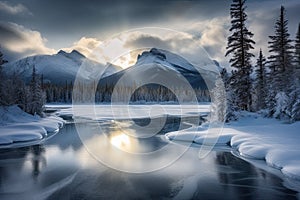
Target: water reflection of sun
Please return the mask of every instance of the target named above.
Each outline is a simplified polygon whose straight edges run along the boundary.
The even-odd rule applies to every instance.
[[[129,136],[123,133],[119,134],[118,134],[114,136],[112,136],[110,140],[111,144],[120,149],[128,149],[128,148],[131,144]]]

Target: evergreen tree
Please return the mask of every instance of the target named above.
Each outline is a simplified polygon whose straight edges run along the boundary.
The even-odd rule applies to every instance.
[[[237,120],[237,116],[236,113],[238,110],[236,99],[234,96],[233,89],[232,87],[235,86],[235,81],[237,80],[235,76],[235,72],[233,71],[232,71],[230,76],[229,74],[225,68],[221,71],[221,76],[223,80],[225,88],[226,94],[226,121],[229,122],[227,121]]]
[[[36,74],[36,70],[35,66],[33,66],[32,77],[30,85],[31,98],[30,105],[30,113],[33,114],[37,114],[41,115],[43,110],[43,108],[45,101],[45,96],[41,88],[41,82],[38,75]]]
[[[254,106],[256,110],[260,110],[265,108],[266,106],[265,101],[266,103],[266,75],[265,64],[266,60],[264,56],[263,55],[261,48],[259,54],[259,55],[257,60],[255,73],[256,77],[255,84],[255,97],[256,95],[255,102],[255,106]]]
[[[299,22],[298,28],[297,35],[296,33],[295,46],[295,64],[297,71],[297,72],[299,76],[300,66],[300,24]]]
[[[290,100],[289,106],[291,121],[299,121],[300,119],[300,89],[299,84],[297,84],[294,90],[291,92],[289,100]]]
[[[212,114],[211,119],[222,122],[225,121],[226,117],[226,93],[223,80],[222,81],[222,77],[220,77],[216,80],[215,87],[210,94],[212,94],[211,96],[213,104],[212,105]]]
[[[286,92],[288,88],[289,84],[289,76],[291,75],[292,65],[292,58],[293,50],[292,52],[293,47],[291,44],[292,40],[290,39],[290,35],[288,32],[288,21],[285,16],[285,8],[281,5],[280,16],[276,22],[275,27],[275,36],[269,36],[270,40],[269,43],[269,51],[271,54],[268,62],[272,73],[274,77],[274,82],[273,86],[274,86],[276,92]]]
[[[230,30],[232,33],[228,38],[227,52],[225,56],[232,55],[230,60],[231,66],[236,69],[235,74],[232,78],[235,78],[231,81],[232,87],[231,85],[233,95],[236,99],[235,103],[237,107],[241,110],[250,110],[251,100],[251,82],[250,78],[251,68],[251,57],[255,56],[249,52],[254,47],[251,45],[256,43],[251,39],[253,35],[246,27],[247,14],[245,12],[245,0],[233,0],[230,10],[231,19],[231,26]]]
[[[298,30],[296,35],[295,44],[294,69],[294,70],[293,74],[295,78],[293,79],[295,80],[292,86],[292,91],[289,96],[290,96],[289,100],[289,106],[291,121],[296,121],[300,120],[300,25],[299,23]]]
[[[3,64],[4,64],[8,61],[4,60],[2,52],[0,52],[0,105],[6,105],[5,100],[5,85],[6,79],[3,69],[2,70]]]
[[[282,108],[276,108],[276,106],[280,106],[278,103],[282,102],[282,97],[286,97],[289,93],[291,89],[291,81],[290,81],[293,71],[292,59],[293,47],[291,44],[292,40],[288,38],[291,36],[288,32],[288,21],[285,16],[285,8],[281,5],[280,15],[279,19],[275,23],[275,36],[269,36],[270,39],[269,44],[269,52],[272,54],[267,58],[269,59],[268,63],[270,68],[269,80],[270,86],[270,91],[268,99],[274,103],[269,103],[268,107],[270,111],[270,116],[276,112],[276,116],[283,116],[277,112],[281,111],[285,113],[285,114],[289,113],[287,111],[283,111]]]

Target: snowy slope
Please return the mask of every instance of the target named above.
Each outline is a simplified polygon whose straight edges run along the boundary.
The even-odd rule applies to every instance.
[[[163,65],[173,70],[182,71],[186,70],[189,71],[193,72],[197,72],[193,65],[192,65],[186,60],[178,55],[175,54],[165,50],[153,48],[149,51],[147,51],[143,52],[140,56],[139,54],[137,62],[134,67],[148,64],[155,63]]]
[[[60,50],[57,54],[51,55],[39,55],[28,57],[12,63],[7,63],[4,67],[5,71],[9,74],[16,72],[21,74],[26,80],[29,80],[31,75],[33,66],[35,66],[38,74],[43,74],[45,82],[60,83],[64,83],[67,81],[69,82],[74,80],[81,65],[84,62],[91,68],[97,67],[103,69],[106,67],[99,63],[92,61],[88,59],[80,53],[78,51],[74,50],[70,53]],[[108,65],[108,66],[105,72],[106,76],[116,72],[122,68],[114,65]],[[85,80],[89,80],[89,76],[85,75],[90,73],[81,73],[79,77]]]
[[[146,80],[158,80],[167,81],[175,86],[176,83],[180,87],[179,81],[184,79],[184,80],[188,81],[191,86],[194,87],[205,89],[207,88],[206,84],[202,76],[197,69],[191,64],[186,60],[178,55],[172,53],[168,51],[154,48],[149,51],[145,51],[140,55],[138,57],[136,64],[128,68],[106,77],[99,82],[103,85],[108,84],[115,85],[124,75],[126,78],[126,84],[130,85],[139,82]]]

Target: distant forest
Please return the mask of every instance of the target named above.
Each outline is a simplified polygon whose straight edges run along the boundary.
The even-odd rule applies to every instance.
[[[134,90],[130,98],[130,102],[140,103],[147,102],[157,103],[158,102],[171,102],[178,103],[178,97],[171,91],[173,90],[176,94],[180,94],[179,98],[185,102],[189,102],[193,100],[192,97],[194,94],[199,102],[206,102],[210,101],[210,96],[209,91],[197,88],[191,91],[188,91],[184,89],[179,87],[169,88],[169,89],[163,86],[155,84],[147,85],[140,87],[135,90],[131,87],[125,86],[114,91],[115,88],[114,85],[84,84],[78,84],[76,87],[78,88],[73,88],[74,86],[72,82],[68,84],[66,81],[65,85],[49,84],[42,84],[42,88],[46,95],[46,102],[72,103],[73,90],[77,91],[78,95],[81,96],[85,94],[85,99],[91,100],[97,103],[106,102],[111,102],[112,93],[116,91],[117,97],[116,101],[123,102],[127,101],[123,97],[130,93]],[[96,96],[86,96],[91,94]],[[81,102],[89,102],[84,100]],[[95,91],[94,93],[90,91]]]
[[[210,101],[210,92],[206,89],[195,88],[191,91],[187,91],[186,89],[178,87],[168,88],[157,84],[145,85],[134,90],[133,91],[134,84],[131,88],[130,86],[119,87],[114,91],[115,87],[108,84],[102,85],[94,83],[87,83],[77,84],[75,89],[73,82],[65,82],[65,84],[60,84],[44,83],[43,76],[36,73],[36,69],[34,65],[33,68],[31,79],[28,83],[24,81],[20,74],[15,73],[11,76],[6,75],[2,69],[2,65],[7,62],[3,58],[3,54],[0,54],[0,75],[1,79],[0,88],[0,105],[4,106],[17,105],[25,111],[32,114],[42,114],[44,103],[72,103],[73,91],[77,91],[77,100],[83,96],[82,103],[92,102],[99,103],[107,103],[111,102],[112,95],[113,91],[117,94],[116,101],[126,103],[123,97],[132,92],[130,102],[135,103],[140,103],[149,102],[154,103],[165,102],[178,103],[179,99],[185,102],[189,102],[193,100],[192,96],[196,96],[197,100],[201,102],[206,102]],[[177,97],[174,92],[178,95]]]

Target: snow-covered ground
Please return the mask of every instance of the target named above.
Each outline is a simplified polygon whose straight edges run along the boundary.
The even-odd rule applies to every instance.
[[[24,112],[18,106],[14,106],[4,107],[0,106],[0,148],[6,148],[18,146],[21,146],[39,141],[47,137],[48,133],[52,133],[57,132],[59,128],[63,126],[64,121],[60,117],[50,116],[45,118],[41,118],[38,116],[34,116]]]
[[[207,141],[213,140],[216,145],[230,145],[233,149],[238,151],[241,157],[252,160],[265,160],[268,166],[278,169],[286,176],[293,179],[300,180],[300,131],[300,122],[289,124],[274,119],[264,118],[258,114],[243,112],[239,120],[225,125],[222,131],[218,134],[212,135],[208,134],[208,126],[204,124],[204,125],[174,132],[167,133],[166,137],[171,140],[175,140],[192,141],[196,143],[210,145]]]
[[[122,119],[145,118],[149,117],[153,118],[167,115],[184,116],[193,116],[199,113],[208,114],[210,107],[210,103],[204,103],[201,105],[165,105],[159,104],[129,105],[121,105],[123,104],[115,105],[108,104],[88,105],[54,105],[47,105],[48,109],[58,109],[58,115],[65,116],[72,116],[94,120],[107,120]]]

